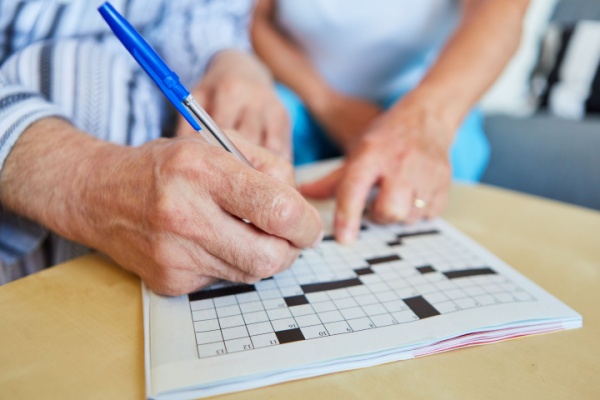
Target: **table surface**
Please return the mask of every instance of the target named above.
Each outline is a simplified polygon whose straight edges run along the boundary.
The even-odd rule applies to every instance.
[[[600,213],[593,211],[490,187],[453,185],[449,207],[443,217],[545,289],[582,314],[584,328],[535,336],[352,371],[333,374],[219,397],[223,399],[257,398],[264,399],[348,398],[352,399],[373,398],[524,398],[597,399],[600,393],[600,279]],[[113,398],[124,399],[144,397],[144,366],[142,308],[139,279],[99,255],[90,255],[33,275],[0,288],[0,398]]]

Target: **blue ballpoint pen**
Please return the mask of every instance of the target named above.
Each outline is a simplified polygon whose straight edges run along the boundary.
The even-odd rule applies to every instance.
[[[178,77],[166,64],[130,23],[114,9],[110,2],[105,2],[98,10],[117,37],[134,58],[159,87],[165,95],[195,130],[199,131],[209,143],[222,146],[226,150],[230,152],[250,167],[253,166],[248,160],[217,125],[208,114],[196,101],[190,93],[179,81]]]

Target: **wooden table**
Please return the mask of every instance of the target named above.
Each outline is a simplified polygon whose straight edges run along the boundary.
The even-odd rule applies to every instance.
[[[507,262],[583,315],[583,329],[536,336],[353,371],[303,380],[220,397],[224,399],[298,399],[431,398],[460,399],[525,398],[600,399],[600,242],[600,213],[490,187],[454,185],[445,218]],[[61,398],[138,399],[144,397],[144,372],[141,298],[139,279],[98,255],[90,255],[47,270],[0,288],[0,398]]]

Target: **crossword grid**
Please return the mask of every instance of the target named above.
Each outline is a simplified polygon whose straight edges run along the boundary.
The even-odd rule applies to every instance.
[[[352,247],[341,246],[328,236],[319,247],[303,251],[301,256],[290,269],[254,285],[238,285],[222,283],[189,295],[190,307],[194,324],[199,357],[203,358],[305,340],[412,322],[442,314],[495,304],[536,300],[531,295],[487,266],[467,247],[425,223],[415,227],[365,225],[361,228],[361,239]]]

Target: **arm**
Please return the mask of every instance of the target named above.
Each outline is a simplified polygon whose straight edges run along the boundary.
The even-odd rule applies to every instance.
[[[446,204],[451,178],[449,150],[460,122],[502,70],[519,43],[522,20],[529,0],[463,0],[463,17],[460,25],[443,50],[437,61],[419,85],[381,117],[364,133],[356,147],[350,152],[346,164],[332,175],[302,188],[307,196],[327,197],[335,194],[337,199],[336,222],[336,237],[343,242],[352,242],[357,234],[361,215],[371,188],[379,184],[380,190],[373,204],[373,219],[383,223],[402,221],[412,222],[424,217],[434,217],[441,213]],[[415,207],[415,199],[425,200],[426,207]]]
[[[272,71],[276,79],[294,91],[299,96],[310,111],[332,136],[334,140],[344,148],[348,148],[358,134],[363,132],[369,124],[381,111],[377,106],[361,99],[347,97],[337,92],[324,81],[307,58],[297,46],[278,29],[274,20],[274,16],[276,4],[276,0],[259,0],[256,5],[251,28],[251,36],[256,52]]]
[[[275,176],[271,177],[245,166],[231,155],[198,139],[186,138],[153,141],[139,147],[124,147],[99,140],[75,128],[64,120],[47,118],[34,123],[23,133],[6,160],[0,178],[0,201],[3,207],[40,223],[64,237],[104,252],[125,268],[139,275],[153,290],[163,294],[176,295],[193,291],[219,279],[243,282],[253,282],[287,268],[297,256],[300,248],[312,245],[319,239],[321,224],[318,215],[286,181],[291,180],[291,167],[267,152],[244,143],[237,143],[256,167]],[[253,224],[244,223],[242,219],[250,220]]]

